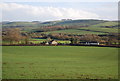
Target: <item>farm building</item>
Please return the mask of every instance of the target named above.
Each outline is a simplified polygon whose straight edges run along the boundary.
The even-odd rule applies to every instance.
[[[49,45],[49,42],[44,43],[47,45]]]
[[[85,45],[99,45],[99,42],[92,41],[94,42],[80,42],[80,44]]]

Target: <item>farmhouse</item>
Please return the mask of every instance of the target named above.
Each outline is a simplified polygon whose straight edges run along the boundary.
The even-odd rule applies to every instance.
[[[47,45],[57,45],[59,43],[57,41],[53,40],[49,42],[44,43]]]

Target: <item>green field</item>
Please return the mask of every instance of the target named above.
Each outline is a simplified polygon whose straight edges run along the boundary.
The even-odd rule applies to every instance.
[[[78,29],[75,28],[75,29],[66,29],[66,30],[50,31],[50,32],[43,32],[47,34],[49,34],[49,33],[68,33],[68,34],[79,34],[79,35],[84,35],[84,34],[97,34],[98,35],[98,34],[118,33],[118,27],[117,26],[118,25],[118,22],[113,22],[111,21],[111,22],[104,22],[104,23],[99,23],[99,24],[91,25],[89,27],[82,27]],[[113,28],[105,28],[104,26],[116,26],[116,27]],[[81,30],[81,29],[84,29],[84,30]],[[87,31],[88,29],[89,31]],[[103,27],[102,26],[103,26]]]
[[[97,25],[97,27],[106,26],[117,26],[118,24],[118,22],[116,22],[110,21],[110,22],[98,23],[100,24],[92,25],[96,27]]]
[[[103,47],[94,47],[76,46],[3,46],[3,79],[117,79],[118,71],[118,55],[117,48]]]
[[[45,39],[31,39],[30,42],[37,44],[47,41],[49,40]],[[55,40],[59,43],[63,43],[68,44],[71,42],[68,40]]]
[[[47,39],[29,39],[29,42],[31,42],[35,44],[39,44],[43,42],[48,41]],[[63,43],[68,44],[72,43],[68,40],[56,40],[58,43]],[[8,41],[2,41],[2,44],[8,44],[9,46],[10,42]],[[23,42],[24,41],[20,41],[19,44],[22,44]],[[13,44],[18,44],[18,42],[13,42]]]
[[[88,31],[76,29],[66,29],[68,30],[64,30],[54,31],[48,32],[44,32],[45,34],[56,33],[61,33],[74,34],[82,35],[87,34],[98,34],[96,35],[101,34],[106,34],[108,33],[98,32]]]
[[[41,43],[47,40],[48,39],[30,39],[29,41],[36,44]]]
[[[93,27],[84,28],[80,28],[80,29],[89,30],[92,32],[92,31],[96,32],[94,31],[98,31],[98,33],[102,32],[100,33],[104,32],[113,33],[118,33],[118,29],[116,28],[108,28],[96,27],[93,26]]]
[[[78,29],[74,29],[60,30],[56,31],[44,32],[45,34],[56,33],[61,33],[74,34],[82,35],[87,34],[98,34],[96,35],[100,34],[104,34],[113,33],[118,33],[118,28],[109,28],[101,27],[98,25],[93,25],[89,27],[83,27]],[[106,24],[106,23],[105,22],[105,24]],[[88,32],[88,30],[89,30],[89,31]]]

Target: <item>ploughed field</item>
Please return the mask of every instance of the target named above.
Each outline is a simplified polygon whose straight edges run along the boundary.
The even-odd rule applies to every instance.
[[[76,46],[3,46],[3,68],[2,72],[3,76],[3,79],[117,79],[118,71],[118,53],[117,48],[103,47],[94,47]]]

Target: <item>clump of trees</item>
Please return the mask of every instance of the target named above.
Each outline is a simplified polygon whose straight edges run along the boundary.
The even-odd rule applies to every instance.
[[[97,35],[93,34],[87,34],[82,36],[79,38],[83,41],[87,41],[89,42],[93,41],[100,42],[101,41],[101,37]]]
[[[19,44],[19,42],[22,38],[20,31],[20,29],[16,28],[10,28],[6,29],[6,31],[4,33],[3,38],[2,36],[3,41],[9,41],[11,45],[12,44],[14,43],[12,42],[18,42]]]
[[[7,28],[2,34],[2,40],[5,41],[9,42],[11,44],[15,44],[13,43],[19,44],[19,42],[21,42],[25,44],[28,44],[29,42],[29,36],[28,36],[26,32],[26,34],[22,34],[19,28]]]
[[[51,26],[42,26],[39,28],[33,31],[37,32],[41,32],[54,31],[61,30],[72,29],[84,27],[89,27],[87,25],[85,26],[73,25],[68,26],[70,25],[54,25],[56,26],[53,25]]]

